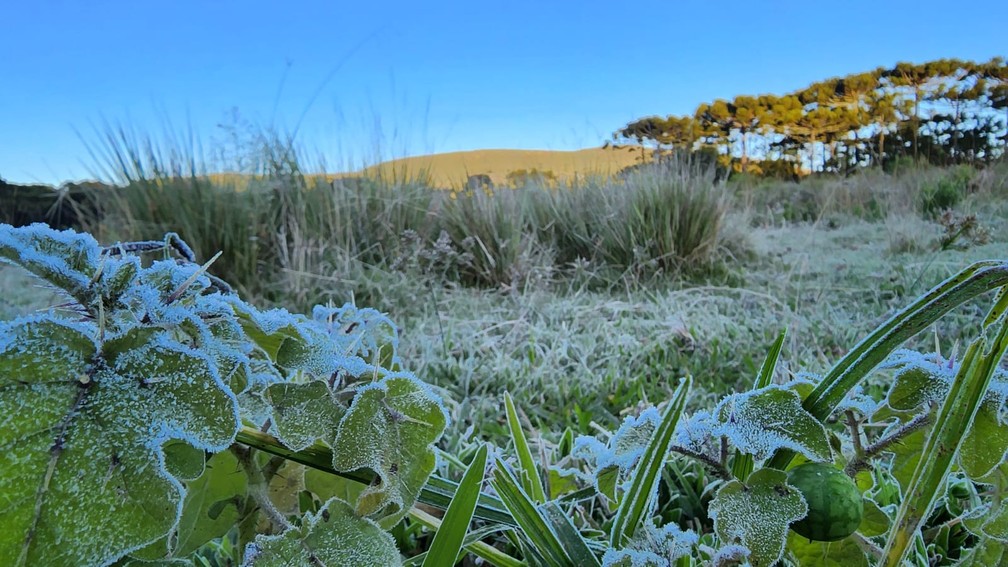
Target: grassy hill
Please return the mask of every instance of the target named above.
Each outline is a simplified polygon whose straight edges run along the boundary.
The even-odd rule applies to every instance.
[[[438,186],[453,187],[461,186],[471,174],[488,174],[496,185],[504,183],[508,174],[514,171],[535,169],[543,172],[550,171],[559,179],[590,175],[609,175],[637,162],[640,157],[639,151],[632,151],[627,148],[616,149],[608,148],[591,148],[573,151],[493,149],[443,153],[390,160],[357,172],[357,174],[380,174],[384,176],[405,176],[426,172],[430,174],[433,182]]]

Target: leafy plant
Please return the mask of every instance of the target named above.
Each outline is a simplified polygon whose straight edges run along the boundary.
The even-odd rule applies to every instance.
[[[469,553],[492,565],[817,565],[990,564],[1000,562],[1007,536],[1008,373],[1000,365],[1008,346],[1008,262],[977,262],[924,295],[857,344],[822,377],[801,373],[779,379],[783,334],[772,345],[750,391],[726,395],[711,409],[685,413],[693,379],[682,379],[666,404],[632,410],[616,431],[576,437],[569,428],[552,447],[524,430],[516,402],[506,395],[503,412],[517,460],[484,445],[444,459],[466,470],[459,484],[436,475],[436,444],[449,419],[441,398],[401,366],[396,328],[384,314],[351,306],[318,306],[310,317],[279,310],[261,311],[241,300],[173,233],[161,241],[101,246],[89,235],[54,231],[40,224],[18,229],[0,224],[0,257],[52,284],[68,298],[63,307],[0,324],[0,495],[0,558],[13,565],[208,564],[241,554],[245,565],[396,565],[403,562],[403,543],[429,529],[437,531],[426,552],[406,560],[410,565],[453,565]],[[1000,290],[963,358],[900,349],[901,344],[958,305],[993,290]],[[491,461],[490,490],[481,490],[486,463]],[[448,511],[441,519],[430,513],[430,506]],[[828,505],[842,500],[839,514]]]
[[[395,328],[387,318],[369,309],[317,307],[310,318],[282,310],[260,311],[238,298],[227,285],[192,262],[192,251],[173,234],[162,241],[99,246],[89,235],[54,231],[42,225],[18,228],[0,224],[0,259],[20,266],[61,290],[69,300],[62,308],[4,323],[0,329],[0,402],[3,451],[0,488],[5,504],[0,520],[0,556],[13,565],[105,565],[124,559],[182,558],[234,530],[247,565],[292,564],[359,564],[361,557],[397,563],[400,553],[385,530],[403,518],[420,496],[435,466],[434,446],[448,420],[439,396],[399,366]],[[309,455],[325,447],[328,470],[365,482],[351,486],[337,476],[311,483],[300,464],[257,450],[259,444]],[[281,478],[303,491],[282,491],[274,490]],[[152,261],[140,260],[141,251],[161,254]]]

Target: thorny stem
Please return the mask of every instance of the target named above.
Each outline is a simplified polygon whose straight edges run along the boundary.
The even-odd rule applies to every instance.
[[[671,445],[669,450],[698,460],[706,465],[719,477],[726,481],[730,481],[735,478],[725,465],[709,456],[681,446]]]
[[[859,533],[856,532],[852,534],[854,541],[862,551],[877,559],[881,558],[883,554],[883,549],[877,545],[868,538]]]
[[[273,504],[268,495],[268,488],[269,480],[280,467],[274,465],[273,459],[262,469],[256,466],[254,459],[254,449],[235,444],[231,448],[232,453],[236,456],[248,478],[249,493],[253,498],[260,509],[278,531],[283,531],[292,527],[288,521]],[[266,476],[264,472],[270,474],[270,478]]]
[[[912,433],[930,424],[934,419],[931,412],[925,412],[918,415],[889,435],[868,446],[845,467],[845,473],[853,478],[858,472],[869,469],[868,461]]]
[[[728,441],[726,437],[722,436],[720,440],[720,467],[727,470],[728,455],[729,451],[728,445]]]
[[[850,429],[851,438],[854,448],[856,458],[862,458],[864,451],[861,441],[861,435],[859,423],[853,411],[848,409],[845,413],[847,420],[847,424]]]

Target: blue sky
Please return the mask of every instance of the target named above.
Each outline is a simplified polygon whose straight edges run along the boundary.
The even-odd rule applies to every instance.
[[[158,133],[166,122],[178,129],[191,125],[207,147],[219,140],[233,108],[246,120],[292,129],[300,121],[299,140],[337,170],[386,157],[481,148],[573,149],[599,145],[625,123],[645,115],[690,113],[699,102],[741,94],[784,93],[816,80],[896,63],[950,57],[980,60],[1007,54],[1008,2],[765,2],[581,1],[338,2],[42,0],[30,3],[6,0],[0,12],[0,176],[9,181],[54,183],[89,177],[95,166],[77,132],[92,143],[103,120],[125,123],[137,130]]]

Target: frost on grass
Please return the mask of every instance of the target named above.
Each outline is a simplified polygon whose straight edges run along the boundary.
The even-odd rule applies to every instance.
[[[747,480],[745,484],[737,480],[724,485],[710,503],[709,514],[714,522],[714,529],[723,545],[740,545],[750,550],[749,561],[754,567],[768,567],[779,560],[783,552],[789,524],[804,517],[808,509],[803,497],[796,488],[787,484],[787,474],[781,471],[766,468],[757,470]]]
[[[590,478],[600,492],[613,498],[611,482],[621,486],[629,481],[636,464],[646,449],[651,437],[661,420],[661,415],[657,409],[652,407],[645,410],[638,416],[628,416],[606,444],[592,436],[578,436],[575,440],[571,455],[586,462],[593,473]]]
[[[0,557],[10,558],[13,565],[79,565],[83,559],[101,565],[163,537],[178,521],[184,490],[181,482],[167,473],[162,446],[171,439],[179,439],[198,449],[220,452],[233,442],[238,426],[236,398],[221,381],[210,359],[171,339],[166,332],[150,334],[137,331],[133,349],[107,356],[93,338],[99,335],[95,326],[46,316],[0,325],[0,336],[6,336],[0,356],[0,465]]]
[[[393,537],[373,521],[355,516],[353,509],[343,501],[333,497],[315,514],[307,514],[302,525],[275,536],[260,535],[246,548],[243,567],[315,567],[322,565],[329,567],[351,567],[370,566],[381,567],[401,565],[400,556]]]
[[[602,559],[602,567],[673,567],[678,559],[690,556],[699,539],[694,531],[682,531],[676,524],[668,524],[659,528],[650,522],[642,529],[636,531],[632,540],[623,549],[608,548]]]
[[[435,455],[432,444],[440,437],[448,422],[447,413],[440,399],[428,386],[411,375],[397,374],[361,388],[338,426],[332,447],[334,468],[341,471],[351,471],[366,468],[378,473],[379,481],[363,491],[355,504],[358,515],[378,518],[401,515],[412,506],[435,466]]]
[[[826,431],[822,424],[802,408],[801,401],[796,391],[780,386],[773,385],[753,391],[725,396],[713,412],[717,422],[712,434],[726,437],[735,447],[761,461],[771,456],[779,449],[791,449],[814,461],[828,461],[832,455]]]

